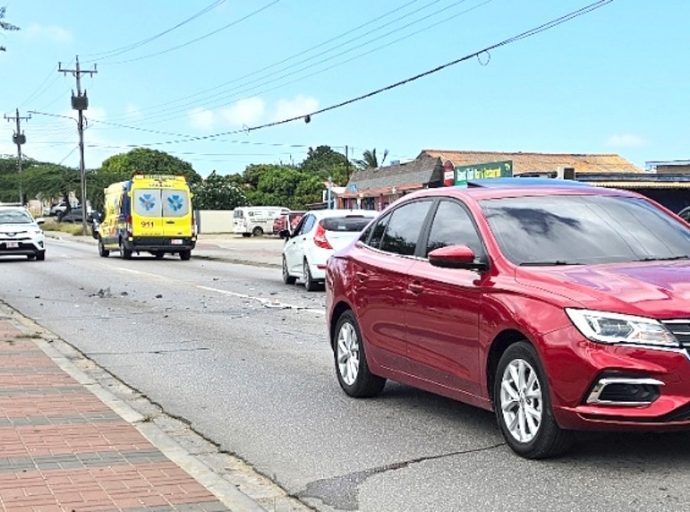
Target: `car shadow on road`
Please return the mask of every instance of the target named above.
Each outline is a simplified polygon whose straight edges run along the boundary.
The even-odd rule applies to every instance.
[[[623,461],[630,462],[631,460],[663,462],[677,468],[690,469],[690,432],[680,432],[659,433],[645,432],[640,433],[624,432],[578,432],[576,436],[577,442],[567,456],[573,463],[590,464],[595,461],[599,466],[607,463],[615,466],[617,462]]]
[[[576,465],[591,465],[615,467],[633,462],[654,461],[680,468],[690,469],[690,431],[684,432],[655,433],[609,432],[575,432],[576,442],[570,451],[560,459]],[[375,399],[379,402],[397,406],[398,410],[411,416],[418,414],[454,424],[458,431],[463,433],[484,431],[500,435],[494,413],[447,398],[394,382],[388,382],[382,394]]]
[[[389,380],[383,392],[376,400],[390,405],[394,404],[403,409],[409,409],[410,415],[421,414],[455,422],[458,422],[458,429],[466,429],[484,428],[487,432],[494,431],[498,434],[498,427],[493,413],[461,402]]]

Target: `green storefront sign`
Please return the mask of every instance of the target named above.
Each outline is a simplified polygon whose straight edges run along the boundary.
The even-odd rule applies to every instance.
[[[459,166],[455,167],[455,185],[466,185],[468,180],[482,179],[504,177],[513,177],[513,161],[501,161],[497,162],[465,166]]]

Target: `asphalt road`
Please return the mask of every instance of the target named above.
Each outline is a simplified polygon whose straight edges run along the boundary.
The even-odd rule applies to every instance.
[[[515,511],[690,511],[690,434],[644,435],[583,435],[570,455],[556,460],[536,462],[519,459],[503,444],[491,413],[390,382],[380,398],[360,401],[347,398],[338,388],[326,335],[322,292],[308,293],[301,286],[283,286],[279,270],[196,259],[186,262],[170,257],[160,261],[145,256],[128,261],[98,258],[93,247],[69,241],[51,241],[46,262],[0,259],[0,298],[62,338],[165,409],[170,414],[188,420],[197,431],[237,455],[317,510],[418,511],[510,510]]]

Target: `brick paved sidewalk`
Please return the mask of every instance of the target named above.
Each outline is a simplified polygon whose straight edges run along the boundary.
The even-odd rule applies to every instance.
[[[127,422],[84,386],[80,384],[54,362],[31,337],[22,334],[22,330],[9,319],[0,318],[0,510],[11,512],[38,511],[69,511],[79,512],[113,510],[122,511],[201,511],[212,512],[229,510],[221,501],[154,446],[131,424]]]

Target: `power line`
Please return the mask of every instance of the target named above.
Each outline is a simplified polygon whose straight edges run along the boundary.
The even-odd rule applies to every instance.
[[[39,98],[44,94],[59,80],[60,74],[54,75],[53,74],[57,69],[53,68],[46,77],[41,84],[36,89],[20,106],[24,105]],[[66,65],[68,66],[72,64],[74,61],[73,59]],[[51,77],[53,77],[53,80],[46,84]]]
[[[209,156],[213,157],[222,156],[250,157],[259,156],[265,156],[286,155],[296,153],[294,152],[284,152],[262,153],[230,153],[226,152],[216,153],[203,153],[188,151],[182,151],[170,150],[165,152],[175,155],[194,156]],[[116,144],[111,145],[107,144],[87,144],[86,147],[98,149],[129,149],[141,146]],[[301,151],[298,153],[306,153],[306,151]]]
[[[370,92],[318,110],[311,113],[243,129],[223,132],[197,137],[183,141],[164,141],[155,143],[159,145],[205,140],[241,133],[248,133],[293,122],[299,120],[303,120],[308,123],[313,116],[340,108],[372,97],[410,83],[476,57],[486,54],[495,49],[526,39],[591,12],[613,2],[613,0],[600,0],[536,27],[467,55],[408,78]]]
[[[347,46],[347,45],[401,21],[441,1],[434,0],[416,9],[346,41],[321,52],[248,81],[227,90],[210,95],[200,104],[190,100],[201,93],[194,94],[173,102],[168,102],[159,106],[174,104],[174,107],[166,108],[153,107],[157,110],[144,118],[150,121],[154,119],[158,121],[176,119],[171,115],[185,111],[192,106],[204,106],[213,104],[220,100],[228,100],[252,93],[261,87],[300,73],[304,71],[376,42],[392,34],[406,29],[429,18],[440,14],[468,0],[458,0],[451,4],[395,29],[389,31],[384,34],[370,39],[360,44],[291,72],[282,74],[276,78],[270,79],[280,73]],[[259,74],[259,70],[224,83],[209,90],[214,90],[241,81],[246,78]],[[428,30],[470,11],[479,6],[472,8],[453,15],[423,29]],[[420,30],[399,39],[405,39],[420,32]],[[397,11],[397,9],[378,18],[385,17]],[[276,65],[270,65],[262,69],[274,68]],[[224,106],[230,103],[229,101],[217,106]],[[293,56],[280,62],[292,60]],[[325,44],[325,42],[313,48],[314,49]],[[330,69],[336,66],[331,66],[322,71]],[[311,73],[308,77],[320,73]],[[492,0],[486,0],[482,5]],[[349,62],[355,59],[350,59],[344,62]],[[287,83],[290,84],[296,82],[296,80]]]
[[[155,130],[99,120],[93,119],[89,122],[93,123],[139,131],[149,133],[164,135],[168,135],[185,138],[191,141],[195,139],[196,136],[185,134]],[[219,139],[218,142],[230,143],[242,145],[254,145],[272,147],[297,148],[308,148],[313,146],[302,144],[275,143],[241,140],[225,140]],[[76,122],[77,120],[69,116],[38,111],[30,111],[29,113],[36,115],[40,115],[72,120]],[[65,130],[61,128],[53,127],[48,134],[53,133],[58,133]],[[179,140],[175,142],[186,142],[183,140]],[[341,146],[334,146],[332,148],[340,148]]]
[[[135,58],[122,61],[108,62],[107,59],[103,62],[113,65],[125,64],[162,55],[187,46],[207,38],[242,22],[256,15],[278,3],[281,0],[273,0],[272,2],[254,11],[247,15],[202,36],[191,40],[179,45],[158,52]]]
[[[260,87],[271,84],[332,60],[384,38],[394,33],[407,28],[465,2],[467,0],[459,0],[453,4],[389,32],[351,48],[345,50],[335,55],[321,60],[280,76],[251,87],[242,89],[241,86],[211,97],[219,97],[229,102],[214,106],[217,108],[228,105],[231,98],[252,95],[256,96],[270,92],[320,74],[390,46],[396,43],[407,39],[427,30],[436,29],[439,25],[447,23],[460,16],[468,13],[492,1],[486,0],[479,4],[450,16],[446,16],[443,20],[436,22],[411,33],[407,32],[404,36],[335,64],[270,88],[257,91]],[[178,118],[172,114],[184,111],[180,109],[167,109],[149,117],[148,121],[162,122]],[[195,105],[198,107],[209,105],[213,100]],[[171,115],[160,117],[166,110],[169,110]],[[269,78],[270,74],[262,78]],[[255,80],[244,85],[255,82]]]
[[[54,78],[55,80],[54,70],[55,72],[55,67],[53,67],[50,71],[49,73],[41,83],[29,96],[25,101],[20,104],[20,107],[24,106],[27,103],[33,99],[36,95],[43,87],[50,78]]]
[[[413,76],[367,93],[315,111],[308,114],[296,116],[277,121],[243,129],[223,132],[207,135],[187,138],[186,140],[175,140],[163,141],[147,144],[147,146],[172,144],[213,139],[224,136],[242,133],[247,133],[281,125],[300,120],[310,122],[313,116],[337,109],[372,97],[410,83],[439,72],[447,68],[477,57],[499,48],[539,34],[557,26],[599,9],[613,2],[613,0],[600,0],[582,8],[509,38],[454,60]],[[54,115],[58,117],[67,117],[65,116]]]
[[[299,120],[310,122],[313,116],[337,109],[363,100],[394,89],[439,72],[447,68],[488,53],[493,50],[531,37],[591,12],[613,2],[613,0],[600,0],[582,8],[509,38],[472,53],[413,76],[367,93],[315,111],[308,114],[296,116],[281,120],[239,130],[235,130],[202,136],[190,137],[183,140],[172,140],[150,143],[145,146],[153,146],[175,144],[214,139],[220,137],[242,133],[248,133],[271,127],[278,126]],[[145,145],[132,145],[131,148]],[[67,117],[65,116],[54,115],[58,117]]]
[[[62,163],[70,157],[70,156],[81,146],[77,145],[56,165],[62,165]]]
[[[179,23],[168,29],[149,37],[129,45],[106,51],[86,55],[86,57],[94,58],[92,61],[98,58],[111,58],[133,50],[151,42],[179,28],[214,9],[224,3],[226,0],[216,0],[205,8]]]
[[[309,122],[313,116],[343,107],[391,90],[436,73],[470,59],[478,57],[483,54],[488,54],[490,51],[533,36],[576,18],[589,13],[613,2],[613,0],[600,0],[589,5],[546,23],[483,49],[403,80],[389,85],[360,96],[320,109],[309,114],[297,116],[279,121],[268,123],[254,127],[249,127],[244,131],[249,132],[285,124],[298,120]]]
[[[257,74],[311,52],[326,45],[331,42],[335,41],[389,16],[401,10],[418,1],[419,0],[413,0],[402,5],[375,18],[346,31],[336,36],[304,50],[298,53],[266,66],[241,77],[220,84],[183,97],[156,105],[143,109],[144,111],[157,109],[172,104],[179,104],[181,101],[204,95],[218,89],[236,82],[242,79]],[[439,0],[435,0],[434,3]]]
[[[50,107],[55,104],[55,103],[61,99],[64,99],[66,95],[70,92],[71,89],[72,88],[68,87],[62,91],[59,96],[56,97],[48,103],[42,106],[39,110],[44,110]]]

